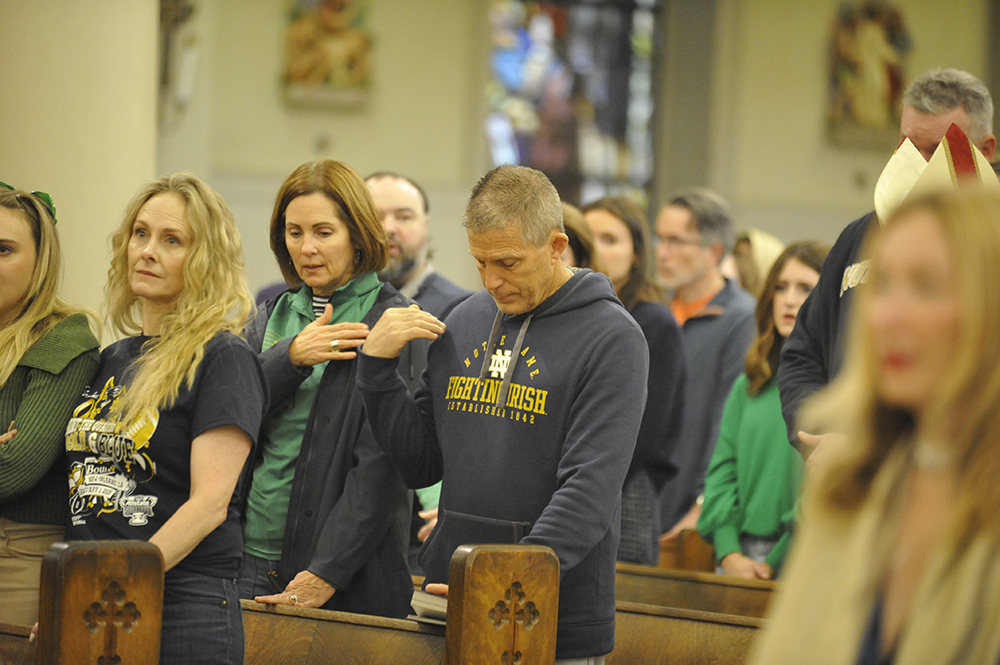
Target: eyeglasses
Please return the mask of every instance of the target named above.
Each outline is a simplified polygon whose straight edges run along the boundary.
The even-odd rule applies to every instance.
[[[657,245],[663,245],[669,248],[674,249],[682,248],[686,247],[705,246],[705,242],[702,238],[696,239],[691,239],[673,235],[667,236],[657,236],[655,239]]]
[[[31,191],[30,194],[34,196],[43,203],[52,217],[54,226],[57,222],[56,215],[56,209],[52,197],[48,193],[40,191]],[[13,191],[18,189],[7,183],[0,181],[0,187]]]

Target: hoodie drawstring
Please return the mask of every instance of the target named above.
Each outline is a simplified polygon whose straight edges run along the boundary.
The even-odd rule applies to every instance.
[[[495,405],[498,408],[502,408],[505,404],[514,371],[514,367],[520,354],[529,324],[534,315],[529,315],[523,322],[516,339],[514,347],[511,353],[511,359],[504,373],[502,382]],[[490,360],[494,351],[502,321],[503,311],[498,311],[491,332],[479,378],[480,382],[486,380]]]

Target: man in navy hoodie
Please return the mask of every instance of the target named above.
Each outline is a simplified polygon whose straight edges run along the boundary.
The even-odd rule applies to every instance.
[[[384,315],[372,329],[361,351],[357,378],[374,435],[411,488],[443,480],[438,522],[420,557],[428,583],[447,583],[450,559],[456,547],[468,543],[523,543],[552,547],[562,564],[556,656],[559,661],[598,663],[613,649],[615,621],[614,576],[619,534],[621,488],[630,463],[646,399],[648,352],[642,332],[617,299],[610,281],[599,273],[566,269],[559,259],[567,243],[558,193],[542,173],[526,167],[505,165],[488,172],[473,189],[463,222],[485,289],[455,307],[445,324],[415,307]],[[418,338],[435,339],[415,398],[410,396],[396,370],[396,356],[407,341]]]
[[[777,378],[783,411],[791,443],[807,456],[812,450],[825,448],[824,442],[831,440],[837,435],[800,432],[797,423],[800,408],[806,399],[832,381],[839,371],[843,361],[846,333],[855,287],[867,280],[869,261],[859,255],[869,228],[878,221],[873,211],[845,227],[824,263],[818,283],[799,311],[795,327],[782,349]],[[899,140],[908,138],[928,161],[953,123],[962,129],[987,159],[993,162],[997,139],[993,134],[993,105],[989,91],[981,81],[969,73],[953,69],[933,69],[918,77],[904,92]]]

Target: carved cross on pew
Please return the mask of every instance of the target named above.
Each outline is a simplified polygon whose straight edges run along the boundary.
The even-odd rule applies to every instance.
[[[105,645],[104,652],[97,660],[98,665],[121,665],[121,659],[117,652],[117,628],[119,627],[126,633],[130,633],[140,621],[141,614],[134,602],[126,601],[126,594],[117,581],[112,581],[108,587],[102,592],[100,601],[92,603],[83,613],[83,620],[89,632],[96,634],[101,627],[105,628]]]
[[[514,582],[504,595],[504,599],[497,602],[489,612],[489,618],[497,630],[503,630],[506,625],[510,627],[509,637],[510,649],[503,652],[501,660],[503,665],[519,665],[522,660],[522,653],[517,650],[517,635],[520,627],[529,632],[539,620],[540,614],[533,602],[526,600],[526,595],[520,582]]]

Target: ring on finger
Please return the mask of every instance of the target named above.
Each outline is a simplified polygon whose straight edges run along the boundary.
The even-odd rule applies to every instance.
[[[333,339],[330,343],[331,348],[334,352],[339,351],[340,347],[340,340],[338,339]]]
[[[290,599],[294,605],[298,603],[298,598],[297,594],[292,594],[290,595]]]

